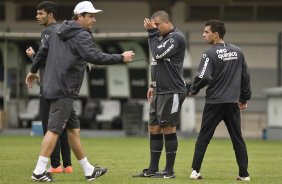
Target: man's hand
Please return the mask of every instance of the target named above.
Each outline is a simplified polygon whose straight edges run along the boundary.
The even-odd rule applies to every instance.
[[[245,110],[243,109],[247,108],[247,103],[244,103],[238,102],[239,108],[241,110]]]
[[[147,92],[147,99],[150,103],[151,102],[154,95],[154,88],[149,88]]]
[[[35,73],[31,73],[29,72],[26,77],[26,81],[25,81],[27,86],[30,88],[32,88],[32,83],[35,79],[36,80],[39,82],[40,77],[36,74]]]
[[[146,30],[157,28],[157,27],[154,22],[150,21],[150,19],[146,18],[144,20],[144,25],[145,29],[148,29]]]
[[[126,51],[122,54],[123,56],[123,61],[126,63],[133,61],[133,56],[135,55],[133,51]]]
[[[35,53],[32,47],[30,47],[26,50],[26,55],[29,57],[33,57],[31,56]]]

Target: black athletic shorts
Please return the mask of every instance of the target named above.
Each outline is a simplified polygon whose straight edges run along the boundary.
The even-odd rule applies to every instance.
[[[176,94],[178,93],[174,94],[161,94],[154,95],[152,101],[150,105],[149,126],[153,126],[158,125],[162,127],[169,126],[175,126],[179,123],[181,107],[184,100],[185,100],[186,94],[187,93],[182,93]]]
[[[73,129],[80,128],[80,123],[76,114],[76,113],[73,108],[73,100],[75,99],[69,98],[61,98],[63,99],[51,100],[50,101],[50,109],[48,123],[48,127],[47,125],[48,130],[59,134],[60,135],[65,128],[68,129]]]

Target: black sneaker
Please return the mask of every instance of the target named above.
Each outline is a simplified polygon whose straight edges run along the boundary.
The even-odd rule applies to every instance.
[[[45,182],[53,182],[53,178],[52,178],[51,174],[45,171],[43,174],[41,174],[37,175],[33,173],[31,177],[32,181]]]
[[[152,177],[155,178],[165,178],[166,179],[171,178],[175,178],[175,176],[174,172],[173,172],[162,171],[158,173],[154,176]]]
[[[101,176],[107,172],[107,168],[95,167],[93,172],[91,176],[85,176],[87,180],[88,181],[92,181]]]
[[[134,175],[131,177],[152,177],[154,176],[159,172],[155,171],[156,172],[151,171],[148,169],[144,169],[142,172]]]

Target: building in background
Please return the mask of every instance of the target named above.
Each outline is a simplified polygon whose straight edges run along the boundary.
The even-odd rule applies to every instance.
[[[267,108],[266,97],[263,89],[277,86],[281,86],[281,60],[282,2],[278,0],[270,0],[266,2],[262,0],[215,0],[211,1],[201,0],[169,0],[165,1],[157,0],[95,0],[95,6],[105,11],[97,17],[98,21],[93,32],[98,33],[143,33],[143,19],[151,14],[151,12],[159,8],[170,12],[174,23],[181,30],[186,33],[188,42],[191,65],[186,68],[192,68],[186,72],[193,75],[198,65],[198,59],[202,51],[207,47],[202,38],[203,22],[211,18],[224,20],[229,33],[225,37],[225,41],[234,43],[241,47],[244,52],[249,69],[250,67],[253,97],[246,112],[242,113],[243,131],[250,137],[260,137],[266,125],[267,117]],[[121,67],[114,68],[110,67],[105,67],[93,68],[97,71],[87,74],[88,84],[89,89],[83,90],[84,96],[92,96],[103,99],[118,99],[122,101],[125,99],[142,99],[143,88],[140,86],[147,85],[148,78],[144,81],[146,66],[141,63],[140,66],[131,66],[125,70]],[[32,40],[13,40],[8,46],[9,55],[8,56],[9,63],[7,67],[8,73],[8,85],[10,90],[9,94],[10,98],[9,105],[12,110],[18,112],[25,108],[25,102],[29,93],[25,88],[23,78],[26,72],[25,67],[28,66],[28,61],[24,54],[25,47],[31,45],[36,47],[38,40],[34,39]],[[15,0],[4,0],[0,2],[0,32],[12,32],[39,33],[42,28],[33,22],[37,13],[33,10],[40,0],[31,0],[27,1]],[[59,16],[60,21],[71,18],[71,13],[78,0],[67,0],[62,2],[58,2],[60,15]],[[113,40],[111,38],[107,44],[104,38],[101,39],[97,38],[100,43],[99,46],[103,49],[109,52],[113,49],[121,49],[129,45],[126,43],[121,43],[125,40]],[[201,94],[195,98],[196,122],[196,126],[200,121],[200,116],[204,103],[204,94]],[[148,55],[146,47],[146,38],[138,39],[131,44],[137,44],[139,48],[148,59]],[[109,84],[116,84],[126,80],[131,80],[122,87],[123,91],[116,90],[114,85],[109,86]],[[4,43],[2,38],[0,44],[1,51],[3,56]],[[111,83],[102,80],[103,78],[112,79]],[[17,118],[11,117],[11,122],[18,122]],[[11,128],[17,126],[17,123],[10,123]],[[223,132],[222,134],[218,133],[218,137],[228,135]],[[117,78],[115,77],[119,72],[123,74]],[[14,100],[17,96],[20,100],[19,102]],[[99,89],[96,94],[95,89]],[[200,129],[197,126],[193,128]]]

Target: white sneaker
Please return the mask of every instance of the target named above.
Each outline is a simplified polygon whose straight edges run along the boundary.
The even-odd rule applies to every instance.
[[[250,181],[250,177],[249,176],[247,177],[241,177],[239,176],[238,175],[237,180],[244,181]]]
[[[190,179],[196,179],[194,180],[202,179],[202,177],[200,173],[196,173],[198,172],[195,170],[193,170],[190,176]]]

